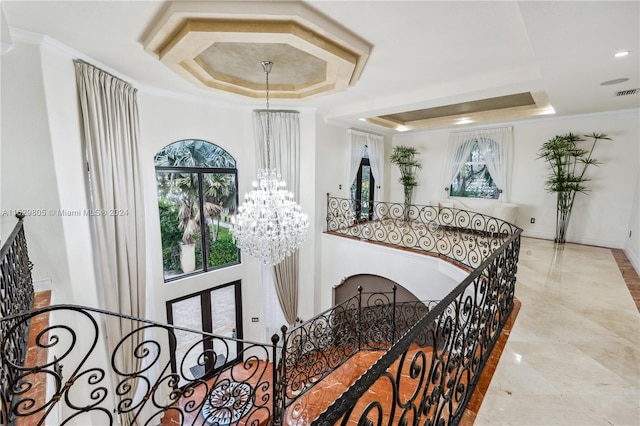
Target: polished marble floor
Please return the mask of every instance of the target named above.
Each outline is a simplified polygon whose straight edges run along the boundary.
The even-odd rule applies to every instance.
[[[556,251],[551,241],[523,238],[517,275],[516,297],[521,301],[521,308],[474,423],[476,425],[640,425],[640,314],[632,296],[632,285],[627,286],[611,249],[571,244],[566,244],[563,250]]]

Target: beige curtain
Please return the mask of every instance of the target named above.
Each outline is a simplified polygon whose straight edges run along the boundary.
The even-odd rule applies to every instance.
[[[75,64],[89,172],[91,207],[95,212],[93,224],[94,228],[98,279],[103,291],[104,309],[135,317],[145,318],[145,230],[143,200],[143,187],[140,174],[138,148],[139,130],[136,88],[82,61]],[[113,318],[107,321],[107,344],[114,357],[112,361],[119,376],[115,378],[117,382],[127,378],[131,387],[130,393],[120,396],[120,400],[134,399],[142,360],[134,355],[134,351],[144,338],[140,333],[128,334],[138,325],[129,320]],[[135,411],[121,414],[122,425],[137,424]],[[116,350],[117,346],[124,337],[124,344]]]
[[[267,168],[267,146],[266,142],[267,130],[267,114],[270,114],[271,122],[270,154],[271,168],[278,168],[280,171],[289,191],[293,193],[295,201],[299,202],[300,135],[299,113],[295,111],[262,111],[254,111],[254,126],[258,168]],[[275,290],[285,318],[289,325],[293,326],[297,320],[298,302],[298,274],[299,268],[298,253],[296,252],[273,267],[273,274]]]

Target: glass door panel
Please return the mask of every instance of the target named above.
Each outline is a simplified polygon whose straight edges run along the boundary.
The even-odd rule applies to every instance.
[[[236,323],[237,317],[235,301],[235,290],[234,286],[228,286],[213,290],[210,295],[211,311],[211,323],[212,333],[217,335],[234,338],[237,338],[237,325]],[[224,361],[232,361],[237,357],[238,349],[235,345],[230,345],[227,349],[221,341],[215,341],[214,348],[217,354],[224,354],[230,358]],[[216,367],[221,362],[217,361]]]
[[[242,339],[243,334],[242,329],[241,285],[239,280],[167,302],[167,317],[170,324],[197,331],[192,332],[175,330],[176,342],[170,346],[175,355],[172,364],[173,371],[179,373],[181,377],[179,386],[183,386],[189,381],[196,379],[205,379],[213,375],[222,367],[238,361],[238,355],[243,351],[243,345],[233,339]],[[216,337],[205,336],[197,332],[201,331],[215,335]]]
[[[352,185],[351,191],[352,197],[354,203],[355,215],[357,221],[362,221],[371,220],[373,215],[374,178],[371,172],[370,162],[368,158],[363,158],[360,165],[355,181]]]
[[[175,330],[176,344],[174,352],[177,363],[176,367],[180,371],[180,375],[188,380],[193,380],[203,376],[204,367],[198,365],[198,358],[205,350],[202,335],[196,333],[178,330]],[[192,297],[171,303],[170,321],[173,325],[194,330],[203,330],[202,323],[201,295],[197,295]],[[184,378],[179,385],[184,384]]]

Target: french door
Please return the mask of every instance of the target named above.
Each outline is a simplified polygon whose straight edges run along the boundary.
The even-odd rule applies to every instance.
[[[351,191],[354,202],[356,219],[358,221],[364,221],[371,220],[373,216],[373,206],[375,183],[374,178],[371,172],[370,159],[364,156],[361,161],[355,181],[352,186]]]
[[[242,346],[240,342],[235,342],[234,338],[242,339],[242,322],[240,280],[166,302],[168,324],[209,333],[222,337],[213,339],[198,333],[179,330],[175,330],[175,341],[170,341],[171,350],[173,355],[172,364],[173,372],[178,373],[181,378],[179,387],[195,379],[206,379],[212,375],[221,368],[238,361],[238,356],[242,351]]]

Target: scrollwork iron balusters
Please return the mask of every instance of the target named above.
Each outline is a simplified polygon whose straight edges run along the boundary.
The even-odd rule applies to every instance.
[[[316,383],[341,365],[358,351],[358,328],[354,319],[358,317],[359,294],[339,304],[289,331],[283,326],[283,375],[280,379],[283,387],[285,407],[312,387]]]
[[[26,240],[24,230],[24,213],[16,214],[18,222],[0,250],[0,317],[3,318],[31,310],[33,305],[34,293],[31,272],[33,266],[29,260]],[[0,332],[4,336],[9,329],[15,330],[6,344],[4,356],[14,365],[23,365],[25,361],[27,350],[29,322],[22,322],[14,319],[0,322]],[[12,409],[16,403],[11,393],[2,392],[1,399],[0,424],[6,424],[13,421]],[[0,372],[0,383],[1,389],[8,389],[10,384],[19,382],[20,373],[2,368]],[[29,391],[21,384],[16,390],[17,394]]]
[[[429,253],[438,256],[446,257],[459,264],[476,268],[489,255],[504,244],[518,228],[513,225],[495,218],[474,212],[435,206],[410,205],[405,208],[405,204],[374,201],[372,207],[372,220],[356,221],[355,213],[358,200],[332,197],[328,196],[327,232],[331,233]]]
[[[374,208],[374,212],[384,211],[389,217],[379,216],[368,223],[369,233],[360,232],[365,224],[353,223],[348,227],[335,227],[328,221],[328,231],[359,238],[363,235],[378,235],[376,241],[426,251],[449,258],[473,272],[441,302],[425,305],[415,304],[394,306],[395,312],[406,314],[393,321],[400,330],[406,330],[378,361],[314,421],[311,425],[358,424],[411,424],[454,425],[458,423],[485,364],[513,307],[513,302],[521,229],[499,220],[469,212],[424,206],[411,206],[408,214],[409,220],[402,223],[403,206],[383,202],[384,208]],[[349,200],[330,200],[328,205],[338,208],[347,206]],[[392,230],[398,223],[405,234],[401,237]],[[377,395],[392,395],[390,399],[378,400]],[[341,216],[334,212],[328,218]]]
[[[274,377],[270,367],[279,348],[274,345],[255,343],[148,321],[95,309],[70,305],[57,305],[0,319],[0,323],[11,325],[3,332],[0,344],[0,362],[8,384],[2,388],[3,400],[11,402],[6,414],[11,414],[12,419],[29,416],[44,424],[50,421],[54,407],[62,405],[63,418],[55,420],[63,424],[72,420],[105,424],[117,424],[116,415],[127,415],[128,422],[153,425],[171,421],[178,424],[191,424],[204,421],[214,425],[219,416],[235,420],[225,424],[257,424],[277,418],[282,411],[278,398],[274,393]],[[52,360],[40,365],[20,365],[12,355],[12,337],[26,323],[48,314],[50,324],[37,334],[32,351],[45,351]],[[111,354],[106,353],[102,324],[109,319],[132,322],[130,333],[122,337]],[[131,354],[140,361],[139,367],[120,365],[118,354],[136,334],[144,337]],[[168,350],[170,340],[175,340],[177,331],[191,344],[176,362],[179,371],[171,371],[173,353]],[[49,394],[37,391],[48,381]]]

